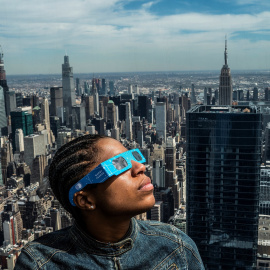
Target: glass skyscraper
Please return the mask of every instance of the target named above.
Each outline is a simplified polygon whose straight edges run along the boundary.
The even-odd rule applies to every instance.
[[[236,269],[256,269],[256,263],[258,231],[259,198],[260,180],[261,146],[261,126],[262,116],[256,107],[246,106],[221,107],[200,105],[192,108],[187,114],[187,234],[196,242],[206,269]]]

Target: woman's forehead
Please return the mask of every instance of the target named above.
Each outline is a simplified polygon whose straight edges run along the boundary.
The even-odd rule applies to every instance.
[[[127,151],[127,149],[118,141],[114,139],[110,138],[104,138],[99,141],[97,146],[100,147],[101,150],[99,155],[100,157],[100,162],[102,162],[117,155]]]

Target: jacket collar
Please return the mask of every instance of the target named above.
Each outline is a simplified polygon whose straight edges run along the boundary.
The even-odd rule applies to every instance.
[[[123,239],[116,243],[107,243],[101,242],[96,240],[81,228],[79,224],[75,221],[74,225],[72,226],[70,231],[71,237],[75,243],[77,248],[81,248],[85,252],[94,254],[98,255],[113,256],[118,256],[126,252],[131,249],[132,249],[133,245],[138,233],[138,225],[136,219],[132,217],[129,229],[126,235]]]

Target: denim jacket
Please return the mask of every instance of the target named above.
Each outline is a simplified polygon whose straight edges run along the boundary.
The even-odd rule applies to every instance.
[[[46,270],[69,269],[78,269],[82,270],[89,269],[93,270],[100,269],[113,269],[118,270],[122,269],[151,270],[174,270],[179,269],[200,270],[204,269],[202,261],[195,244],[186,234],[171,225],[153,221],[140,221],[133,218],[131,224],[129,231],[124,239],[116,243],[103,243],[93,239],[76,224],[71,227],[56,231],[27,244],[23,249],[15,265],[15,270],[29,269],[33,270],[42,269]]]

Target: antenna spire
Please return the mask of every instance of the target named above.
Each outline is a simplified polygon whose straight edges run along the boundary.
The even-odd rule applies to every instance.
[[[225,66],[229,65],[228,64],[228,60],[227,62],[228,57],[227,50],[227,34],[225,37],[225,52],[224,52]]]

